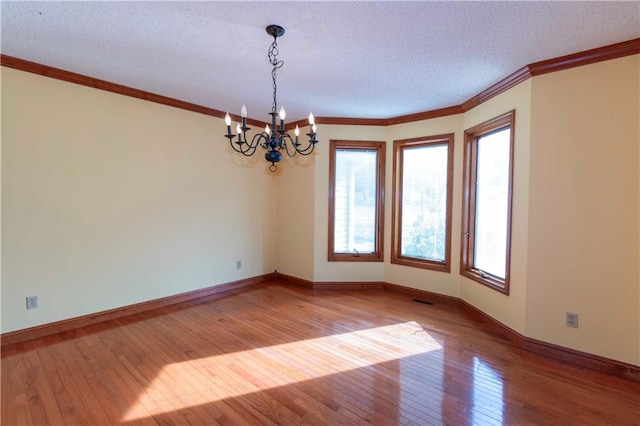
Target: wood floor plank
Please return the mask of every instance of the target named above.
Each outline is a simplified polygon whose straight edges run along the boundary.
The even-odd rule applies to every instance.
[[[44,352],[43,346],[36,341],[25,342],[26,358],[29,364],[27,372],[27,394],[31,404],[31,411],[34,424],[64,424],[62,410],[57,402],[60,398],[60,405],[65,406],[66,395],[58,393],[54,394],[52,387],[55,383],[55,380],[51,380],[48,376],[44,365],[40,360],[39,352]]]
[[[25,367],[26,363],[22,361],[22,356],[24,344],[17,344],[11,347],[2,350],[2,389],[1,397],[2,399],[3,415],[1,423],[27,425],[31,424],[31,417],[28,406],[28,400],[26,392],[26,384],[23,371]]]
[[[99,421],[108,422],[108,417],[104,416],[104,411],[100,403],[92,393],[91,386],[75,366],[71,357],[67,355],[70,350],[74,351],[72,339],[63,337],[60,333],[42,338],[43,343],[48,351],[42,355],[43,363],[48,371],[56,371],[64,389],[64,394],[69,400],[60,399],[56,401],[61,408],[62,416],[71,418],[69,424],[77,419],[78,424],[91,424]]]
[[[43,369],[44,374],[53,394],[54,395],[43,398],[49,402],[55,402],[62,418],[51,422],[54,424],[80,424],[81,422],[76,409],[73,404],[65,386],[66,380],[60,376],[60,370],[57,366],[48,350],[47,346],[43,345],[41,349],[37,351],[39,362]],[[55,418],[55,413],[50,414]]]
[[[428,305],[413,303],[408,296],[383,291],[334,290],[314,291],[271,283],[221,298],[202,298],[3,348],[1,371],[1,422],[8,425],[73,424],[102,425],[114,424],[139,425],[223,424],[402,425],[522,424],[640,425],[640,384],[566,364],[516,348],[502,337],[492,334],[458,307],[442,304]]]

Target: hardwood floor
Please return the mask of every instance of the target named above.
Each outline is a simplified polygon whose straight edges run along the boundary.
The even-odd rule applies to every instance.
[[[2,425],[52,425],[263,424],[374,424],[464,425],[468,424],[549,425],[640,424],[640,384],[551,360],[517,348],[487,332],[458,308],[439,304],[432,306],[412,302],[409,297],[382,291],[312,291],[271,283],[221,299],[201,299],[5,347],[2,352],[1,417]]]

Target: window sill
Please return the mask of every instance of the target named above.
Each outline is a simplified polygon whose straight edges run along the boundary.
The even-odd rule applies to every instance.
[[[474,269],[468,269],[466,270],[461,270],[460,274],[465,277],[484,285],[505,295],[509,295],[509,289],[508,284],[506,281]]]
[[[384,260],[382,254],[370,253],[365,254],[363,253],[357,254],[347,253],[330,253],[328,257],[328,262],[383,262]]]
[[[415,258],[406,257],[402,256],[403,257],[393,257],[390,263],[400,265],[414,267],[424,269],[432,270],[442,272],[450,273],[450,264],[444,262],[424,260],[420,260]]]

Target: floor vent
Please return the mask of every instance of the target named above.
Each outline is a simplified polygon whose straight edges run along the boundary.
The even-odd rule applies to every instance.
[[[429,301],[418,299],[413,299],[413,301],[419,303],[432,306],[434,305],[434,303]]]

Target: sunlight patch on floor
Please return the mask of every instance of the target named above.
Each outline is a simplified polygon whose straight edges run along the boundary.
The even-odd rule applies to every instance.
[[[129,421],[235,397],[264,390],[328,376],[382,363],[422,354],[443,348],[417,323],[412,321],[385,326],[225,354],[165,365],[145,388],[138,400],[125,414],[121,421]],[[181,389],[181,393],[174,390]]]

